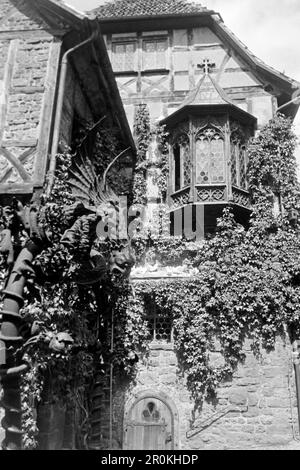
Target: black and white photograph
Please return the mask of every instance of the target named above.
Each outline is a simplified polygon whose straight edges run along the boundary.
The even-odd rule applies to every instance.
[[[300,0],[7,0],[0,2],[0,445],[3,451],[89,451],[100,465],[122,465],[130,469],[139,465],[200,465],[204,451],[300,451]]]

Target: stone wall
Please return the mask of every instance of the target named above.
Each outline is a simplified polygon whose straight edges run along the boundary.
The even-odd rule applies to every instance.
[[[37,15],[28,3],[5,1],[0,13],[1,20],[0,27],[0,170],[0,192],[30,192],[33,186],[42,186],[45,175],[49,145],[58,65],[61,41],[49,33],[49,29]]]
[[[153,390],[153,393],[162,392],[170,398],[177,408],[179,419],[179,449],[203,450],[216,449],[300,449],[298,418],[291,345],[279,337],[274,351],[268,352],[264,351],[259,359],[253,356],[249,341],[245,343],[244,350],[246,357],[245,362],[239,366],[232,379],[219,387],[217,399],[212,402],[205,402],[201,412],[195,412],[194,403],[186,387],[185,378],[179,373],[177,358],[171,344],[152,343],[149,356],[139,363],[137,378],[131,384],[121,383],[115,395],[114,408],[114,446],[121,449],[123,438],[123,416],[129,398],[145,390]],[[211,355],[212,361],[223,361],[217,347]]]

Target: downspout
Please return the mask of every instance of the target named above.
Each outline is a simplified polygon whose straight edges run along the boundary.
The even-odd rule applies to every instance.
[[[300,356],[299,352],[300,342],[299,340],[295,340],[293,343],[293,360],[295,373],[296,391],[297,405],[298,411],[299,433],[300,431]]]
[[[61,66],[61,70],[57,102],[52,143],[49,167],[49,178],[47,187],[46,194],[49,197],[51,193],[54,181],[54,177],[56,168],[56,156],[59,142],[60,130],[60,124],[62,115],[65,90],[67,74],[68,60],[70,55],[82,47],[89,43],[94,41],[98,35],[98,30],[95,30],[87,39],[65,52],[62,59]]]

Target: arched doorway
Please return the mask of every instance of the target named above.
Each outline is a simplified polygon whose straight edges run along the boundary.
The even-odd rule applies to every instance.
[[[178,420],[178,414],[174,403],[162,392],[156,393],[152,391],[145,391],[139,393],[129,400],[126,407],[124,419],[124,432],[123,449],[130,450],[170,450],[178,448],[178,438],[177,434]]]

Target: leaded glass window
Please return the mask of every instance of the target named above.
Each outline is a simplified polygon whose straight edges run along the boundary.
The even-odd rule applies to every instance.
[[[230,161],[231,165],[231,180],[233,185],[237,186],[237,159],[236,144],[232,142],[230,147],[231,149],[231,157]]]
[[[205,136],[201,136],[196,142],[196,150],[197,172],[197,183],[202,184],[209,184],[209,164],[210,144],[209,140]]]
[[[157,69],[166,69],[167,65],[166,57],[167,49],[167,39],[152,39],[150,40],[145,40],[143,44],[143,68],[148,70]]]
[[[135,58],[136,46],[135,42],[123,42],[121,43],[114,43],[112,46],[112,64],[114,72],[123,71],[130,71],[135,70]]]
[[[172,322],[171,316],[168,314],[160,312],[156,307],[152,310],[154,310],[149,318],[149,333],[150,331],[149,339],[153,341],[158,342],[162,341],[165,342],[172,342],[173,339]]]
[[[239,171],[240,187],[244,189],[248,188],[247,187],[246,170],[246,150],[245,145],[241,145],[239,149]]]
[[[183,186],[187,186],[190,185],[191,181],[191,158],[189,144],[188,142],[182,142],[181,147],[182,162],[183,170]]]
[[[176,139],[176,142],[173,147],[174,165],[174,183],[175,191],[176,191],[191,184],[191,158],[189,142],[189,138],[185,135],[181,135],[180,137]]]
[[[232,184],[237,186],[243,189],[247,189],[247,175],[246,171],[247,161],[246,162],[247,156],[246,151],[245,140],[243,136],[240,132],[232,133],[231,140],[231,174]]]
[[[199,184],[219,184],[225,182],[225,164],[224,145],[224,141],[221,135],[213,129],[208,128],[198,135],[196,141],[196,182]]]

